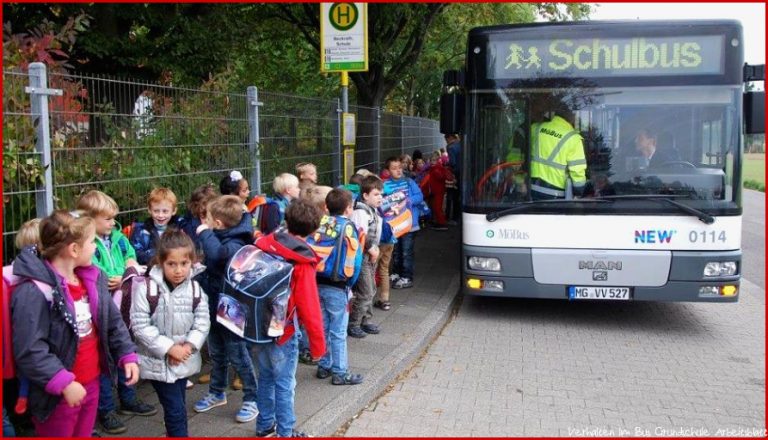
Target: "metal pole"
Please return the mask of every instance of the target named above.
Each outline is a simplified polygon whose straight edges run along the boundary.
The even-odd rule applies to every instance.
[[[400,118],[400,125],[401,151],[401,155],[404,154],[405,148],[405,119],[403,115],[401,115]]]
[[[25,91],[30,94],[32,116],[37,116],[36,128],[37,132],[36,151],[40,154],[43,173],[43,180],[42,187],[38,184],[35,195],[36,201],[36,212],[38,217],[44,217],[50,215],[54,209],[52,162],[50,140],[50,127],[48,103],[48,95],[63,96],[63,90],[47,89],[47,71],[44,63],[36,62],[30,64],[29,69],[30,86]]]
[[[332,180],[332,186],[335,187],[339,185],[342,180],[341,175],[342,170],[341,169],[342,139],[342,108],[339,100],[337,98],[336,103],[336,141],[334,154],[332,156],[332,165],[333,169]]]
[[[249,133],[248,142],[250,156],[254,164],[252,171],[250,180],[255,187],[257,194],[261,194],[261,174],[260,151],[259,107],[264,104],[258,101],[258,89],[254,86],[247,86],[247,105]]]
[[[349,80],[349,76],[347,71],[341,71],[341,88],[342,110],[346,114],[348,111],[348,98]]]
[[[374,172],[378,172],[381,162],[381,109],[376,107],[375,111],[374,146],[374,155],[375,159],[374,166],[375,167]]]

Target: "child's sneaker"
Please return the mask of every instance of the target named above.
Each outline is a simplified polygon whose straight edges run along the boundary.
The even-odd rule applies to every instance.
[[[413,284],[412,280],[409,278],[399,278],[394,284],[392,287],[395,289],[401,289],[410,288],[414,285]]]
[[[120,420],[115,411],[111,411],[98,418],[104,432],[111,434],[118,434],[126,432],[127,428],[124,423]]]
[[[389,279],[391,284],[392,283],[396,283],[400,278],[401,277],[397,274],[390,274]]]
[[[309,350],[304,350],[299,353],[299,361],[303,364],[315,366],[313,365],[317,365],[318,362],[314,360],[313,359]]]
[[[137,398],[137,399],[132,402],[122,403],[118,413],[124,415],[152,416],[157,414],[158,410],[155,406],[148,404]]]
[[[255,436],[263,438],[268,437],[275,437],[276,435],[276,425],[271,425],[273,426],[267,429],[268,430],[261,431],[257,431]]]
[[[195,403],[194,410],[199,413],[205,412],[213,408],[220,406],[226,405],[227,403],[226,395],[223,393],[219,394],[211,393],[209,393],[202,398],[202,399]]]
[[[236,416],[236,421],[240,423],[246,423],[251,421],[255,419],[258,415],[258,411],[256,402],[250,402],[246,401],[248,402],[244,402],[241,408],[238,412]]]

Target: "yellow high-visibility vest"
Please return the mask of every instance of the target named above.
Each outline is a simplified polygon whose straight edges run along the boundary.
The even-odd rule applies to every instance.
[[[569,122],[558,116],[554,116],[551,121],[532,124],[531,131],[531,178],[538,178],[560,191],[533,185],[532,189],[558,197],[564,197],[565,193],[567,177],[570,176],[575,192],[580,192],[586,183],[586,170],[587,166],[582,137]]]

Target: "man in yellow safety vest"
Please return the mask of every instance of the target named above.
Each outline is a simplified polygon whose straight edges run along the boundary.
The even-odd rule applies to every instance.
[[[572,183],[573,195],[579,198],[582,194],[586,183],[586,173],[587,165],[582,137],[569,120],[574,120],[571,112],[561,109],[547,121],[531,124],[531,195],[534,200],[562,198],[566,197],[567,181],[569,177]],[[532,116],[542,120],[543,114],[538,115],[532,110]]]

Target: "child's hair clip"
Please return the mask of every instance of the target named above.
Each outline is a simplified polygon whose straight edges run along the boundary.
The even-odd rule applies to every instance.
[[[235,170],[233,170],[230,174],[229,176],[231,180],[231,181],[236,182],[243,180],[243,176],[239,171]]]

